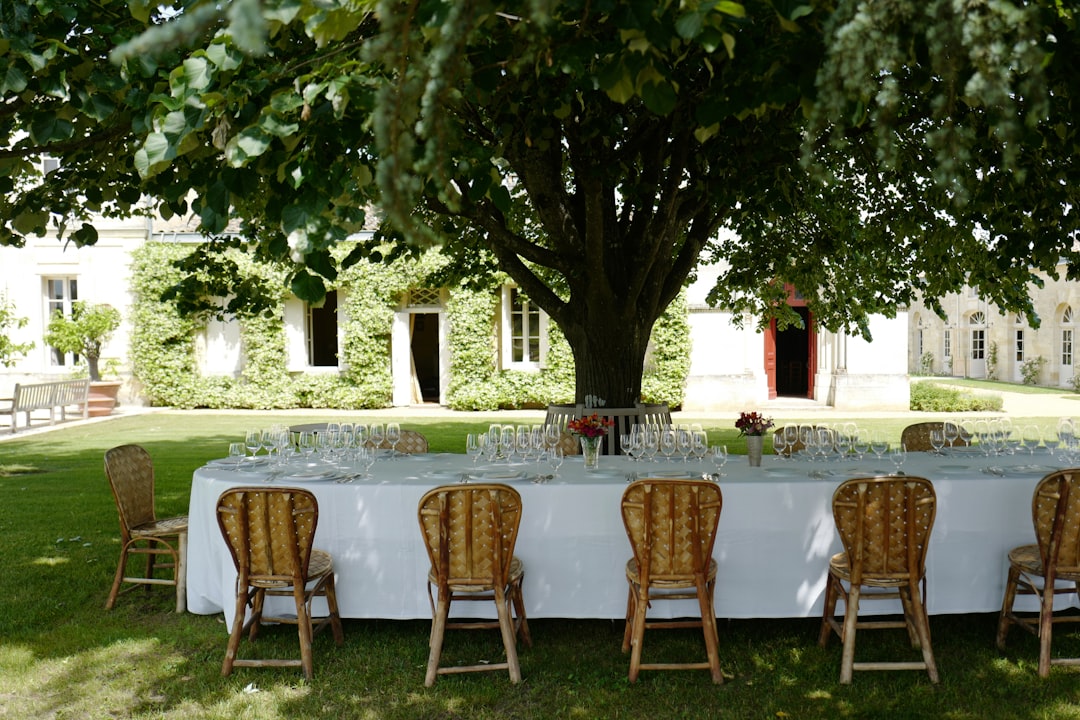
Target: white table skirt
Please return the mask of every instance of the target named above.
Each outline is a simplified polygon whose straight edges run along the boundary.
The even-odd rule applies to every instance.
[[[820,464],[766,457],[762,468],[748,468],[745,457],[733,456],[722,482],[724,502],[714,554],[719,566],[715,605],[719,618],[806,617],[820,615],[829,556],[841,549],[831,517],[831,494],[838,484],[854,474],[891,473],[892,464],[873,460]],[[620,500],[629,470],[642,474],[689,468],[711,470],[711,466],[631,463],[628,458],[604,456],[598,473],[585,473],[580,458],[569,458],[555,481],[537,485],[525,479],[510,482],[521,494],[524,507],[516,554],[526,566],[524,596],[529,617],[623,618],[627,591],[624,569],[630,550],[620,516]],[[428,561],[416,518],[418,501],[429,488],[451,481],[440,472],[467,469],[470,461],[464,455],[436,454],[377,462],[373,479],[346,484],[274,480],[271,484],[301,486],[316,494],[321,512],[314,545],[333,554],[338,598],[343,617],[402,619],[431,617],[426,588]],[[937,491],[938,507],[927,563],[928,611],[932,614],[997,611],[1002,599],[1009,548],[1034,541],[1030,509],[1032,492],[1041,475],[1059,459],[1045,455],[997,458],[932,456],[913,452],[903,468],[906,473],[931,478]],[[224,613],[231,624],[236,572],[215,520],[217,497],[229,487],[263,484],[265,473],[203,467],[194,473],[189,512],[188,610],[201,614]],[[691,601],[662,603],[654,609],[658,615],[697,614]],[[493,614],[487,603],[465,603],[463,613]],[[988,465],[1012,468],[1003,478],[982,471]],[[817,479],[807,476],[810,470],[828,470],[831,475]],[[868,604],[890,613],[889,602]]]

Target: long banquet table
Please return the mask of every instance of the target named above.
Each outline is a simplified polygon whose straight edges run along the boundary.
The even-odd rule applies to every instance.
[[[348,483],[269,476],[266,467],[245,470],[210,464],[194,473],[189,510],[188,610],[202,615],[224,612],[231,625],[236,572],[214,516],[216,500],[223,491],[234,486],[268,484],[306,487],[316,495],[321,510],[314,544],[334,555],[340,611],[343,617],[401,619],[431,617],[425,586],[428,562],[416,519],[418,500],[429,488],[458,481],[462,472],[475,469],[465,455],[431,454],[380,460],[372,470],[372,478]],[[809,617],[821,613],[828,558],[840,550],[831,515],[831,495],[837,485],[849,477],[894,472],[891,462],[873,459],[820,463],[766,456],[761,467],[749,468],[745,456],[732,456],[721,482],[724,502],[714,554],[719,566],[715,603],[719,618]],[[526,566],[524,596],[529,617],[623,618],[627,593],[624,569],[630,550],[621,521],[620,500],[630,471],[643,477],[679,471],[714,471],[709,464],[634,463],[629,458],[604,456],[599,471],[585,472],[580,458],[568,458],[557,478],[542,484],[532,482],[536,466],[522,466],[523,477],[504,480],[519,490],[524,506],[516,553]],[[902,471],[932,479],[939,503],[927,561],[928,612],[935,614],[997,611],[1001,604],[1009,548],[1034,541],[1030,509],[1032,492],[1041,476],[1060,465],[1061,458],[1044,454],[989,457],[968,453],[942,457],[917,452],[908,455]],[[654,612],[671,616],[696,612],[692,606],[671,601]],[[465,612],[493,613],[486,603],[466,603]],[[490,475],[508,474],[505,467],[484,466]],[[889,603],[871,603],[889,612]]]

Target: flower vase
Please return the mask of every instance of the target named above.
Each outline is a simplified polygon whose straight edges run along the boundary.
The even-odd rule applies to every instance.
[[[764,436],[758,435],[746,435],[749,465],[752,467],[757,467],[761,466],[764,441]]]
[[[602,446],[603,436],[597,436],[591,437],[583,435],[580,439],[585,471],[590,471],[598,469],[599,465],[599,458]]]

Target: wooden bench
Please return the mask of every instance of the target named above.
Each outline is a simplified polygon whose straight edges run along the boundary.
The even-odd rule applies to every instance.
[[[55,425],[59,409],[60,420],[67,420],[67,409],[77,407],[83,419],[88,418],[89,405],[88,400],[90,384],[90,379],[79,379],[30,384],[15,384],[13,397],[0,399],[0,403],[6,403],[9,407],[0,407],[0,415],[11,415],[10,432],[15,433],[18,428],[18,413],[25,413],[25,427],[32,427],[33,412],[49,410],[49,425]]]

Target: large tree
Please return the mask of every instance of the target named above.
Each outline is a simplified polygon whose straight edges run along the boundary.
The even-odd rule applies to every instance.
[[[336,275],[334,247],[375,216],[383,221],[378,242],[360,244],[342,262],[387,259],[438,243],[453,257],[457,279],[503,270],[563,328],[575,355],[578,401],[590,395],[617,407],[637,400],[646,346],[653,323],[705,257],[726,263],[712,297],[737,311],[788,321],[784,284],[795,284],[825,327],[865,330],[869,314],[894,312],[920,291],[935,296],[969,282],[1005,307],[1024,310],[1033,269],[1052,271],[1060,256],[1076,260],[1075,47],[1073,2],[1021,2],[758,0],[685,2],[577,0],[354,2],[326,0],[193,0],[163,10],[148,2],[23,0],[0,6],[2,82],[0,173],[0,242],[17,244],[57,217],[78,244],[94,242],[87,212],[129,213],[145,194],[165,214],[193,212],[211,237],[237,222],[259,256],[291,264],[291,286],[300,297],[317,300]],[[260,288],[242,285],[214,251],[220,240],[195,256],[184,292],[196,308],[209,297],[230,296],[257,306]],[[32,160],[44,151],[61,159],[60,170],[34,179]]]

